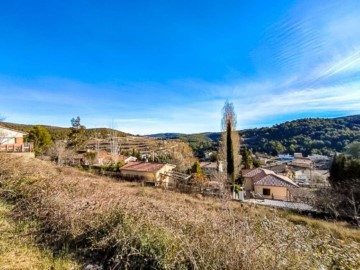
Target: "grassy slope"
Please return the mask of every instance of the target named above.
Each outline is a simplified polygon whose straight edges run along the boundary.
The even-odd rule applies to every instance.
[[[326,269],[336,266],[355,269],[360,268],[360,244],[358,240],[329,229],[320,222],[315,226],[308,221],[297,220],[276,210],[232,202],[225,200],[199,199],[186,195],[159,189],[145,188],[129,183],[121,183],[80,172],[71,168],[59,168],[42,161],[5,155],[0,155],[0,172],[3,189],[12,190],[6,198],[17,202],[17,216],[36,218],[41,225],[38,232],[42,237],[43,242],[55,249],[62,249],[64,245],[81,259],[85,261],[91,258],[105,265],[143,269],[152,267],[156,269],[188,268],[201,269],[318,269],[322,267]]]
[[[34,240],[34,232],[36,229],[36,225],[34,222],[24,221],[14,221],[10,216],[12,207],[10,204],[0,201],[0,269],[5,270],[23,270],[30,269],[45,270],[52,269],[56,270],[65,269],[76,269],[78,268],[76,263],[65,257],[54,258],[52,254],[49,250],[37,246]]]

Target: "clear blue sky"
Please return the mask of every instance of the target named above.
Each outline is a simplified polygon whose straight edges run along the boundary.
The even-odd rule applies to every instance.
[[[135,134],[146,134],[162,132],[179,132],[188,133],[220,130],[221,110],[226,99],[234,103],[240,129],[265,126],[303,117],[332,117],[360,113],[360,0],[266,1],[155,1],[97,1],[93,0],[61,1],[13,0],[1,2],[0,11],[0,114],[10,122],[70,126],[70,119],[79,115],[87,127],[112,127]]]

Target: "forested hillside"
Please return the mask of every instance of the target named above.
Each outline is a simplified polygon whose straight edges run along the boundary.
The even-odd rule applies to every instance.
[[[89,129],[85,129],[85,136],[88,138],[98,137],[99,138],[107,138],[110,136],[125,137],[123,136],[131,135],[120,131],[108,128],[91,128]],[[43,128],[44,127],[48,130],[51,135],[52,139],[57,140],[62,140],[67,139],[70,132],[71,132],[71,128],[65,128],[61,127],[51,126],[44,125]],[[1,125],[10,128],[26,132],[29,132],[30,129],[36,125],[15,124],[15,123],[2,122]]]
[[[266,153],[274,155],[281,153],[288,153],[301,152],[306,155],[311,153],[324,154],[328,155],[334,152],[343,152],[348,144],[354,141],[360,141],[360,115],[328,119],[324,118],[309,118],[290,121],[269,127],[250,129],[240,131],[243,140],[242,145],[245,145],[254,152]],[[150,135],[148,137],[171,138],[178,138],[190,144],[198,157],[202,157],[205,151],[212,150],[217,150],[220,134],[219,132],[209,133],[189,134],[169,133]],[[106,128],[96,128],[92,129],[86,129],[85,133],[88,138],[97,136],[99,138],[106,138],[110,136],[125,136],[130,134],[115,130]],[[48,129],[53,139],[66,139],[71,129],[51,126],[43,126]],[[2,125],[15,129],[23,131],[29,131],[34,125],[27,125],[8,123],[4,122]]]
[[[246,145],[254,151],[270,153],[272,154],[301,152],[305,154],[315,153],[320,154],[325,154],[329,155],[333,152],[343,152],[346,146],[353,141],[360,140],[360,115],[352,116],[331,119],[317,118],[310,118],[291,121],[271,127],[267,128],[251,129],[241,132],[245,140]]]
[[[301,152],[306,155],[311,153],[324,154],[328,155],[336,151],[343,152],[348,144],[354,141],[360,141],[360,115],[350,116],[330,119],[320,118],[309,118],[290,121],[269,127],[250,129],[240,131],[244,144],[254,152],[268,153],[274,155],[281,153],[288,153]],[[220,133],[199,133],[201,134],[182,135],[178,137],[190,144],[199,156],[202,156],[204,151],[217,149]]]

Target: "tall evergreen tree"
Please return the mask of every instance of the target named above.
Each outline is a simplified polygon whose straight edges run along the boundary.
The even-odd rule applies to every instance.
[[[346,163],[346,159],[344,155],[337,156],[339,155],[335,154],[333,158],[333,160],[329,170],[330,174],[329,180],[330,184],[334,187],[339,187],[340,184],[344,181],[345,181],[346,175],[346,167],[345,169]]]
[[[239,133],[235,130],[236,124],[236,116],[233,104],[226,101],[223,110],[222,126],[223,132],[222,141],[222,145],[223,151],[222,149],[223,158],[226,164],[228,178],[229,182],[234,183],[237,178],[238,178],[240,169],[240,140]]]
[[[232,132],[230,120],[227,125],[227,129],[226,134],[227,135],[226,139],[227,149],[226,147],[227,159],[227,171],[229,178],[232,182],[235,182],[235,169],[234,152],[232,138]]]

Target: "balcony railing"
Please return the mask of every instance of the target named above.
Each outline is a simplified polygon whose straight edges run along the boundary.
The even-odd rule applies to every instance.
[[[16,153],[23,152],[33,152],[33,144],[31,143],[26,143],[22,144],[0,144],[0,152]]]

